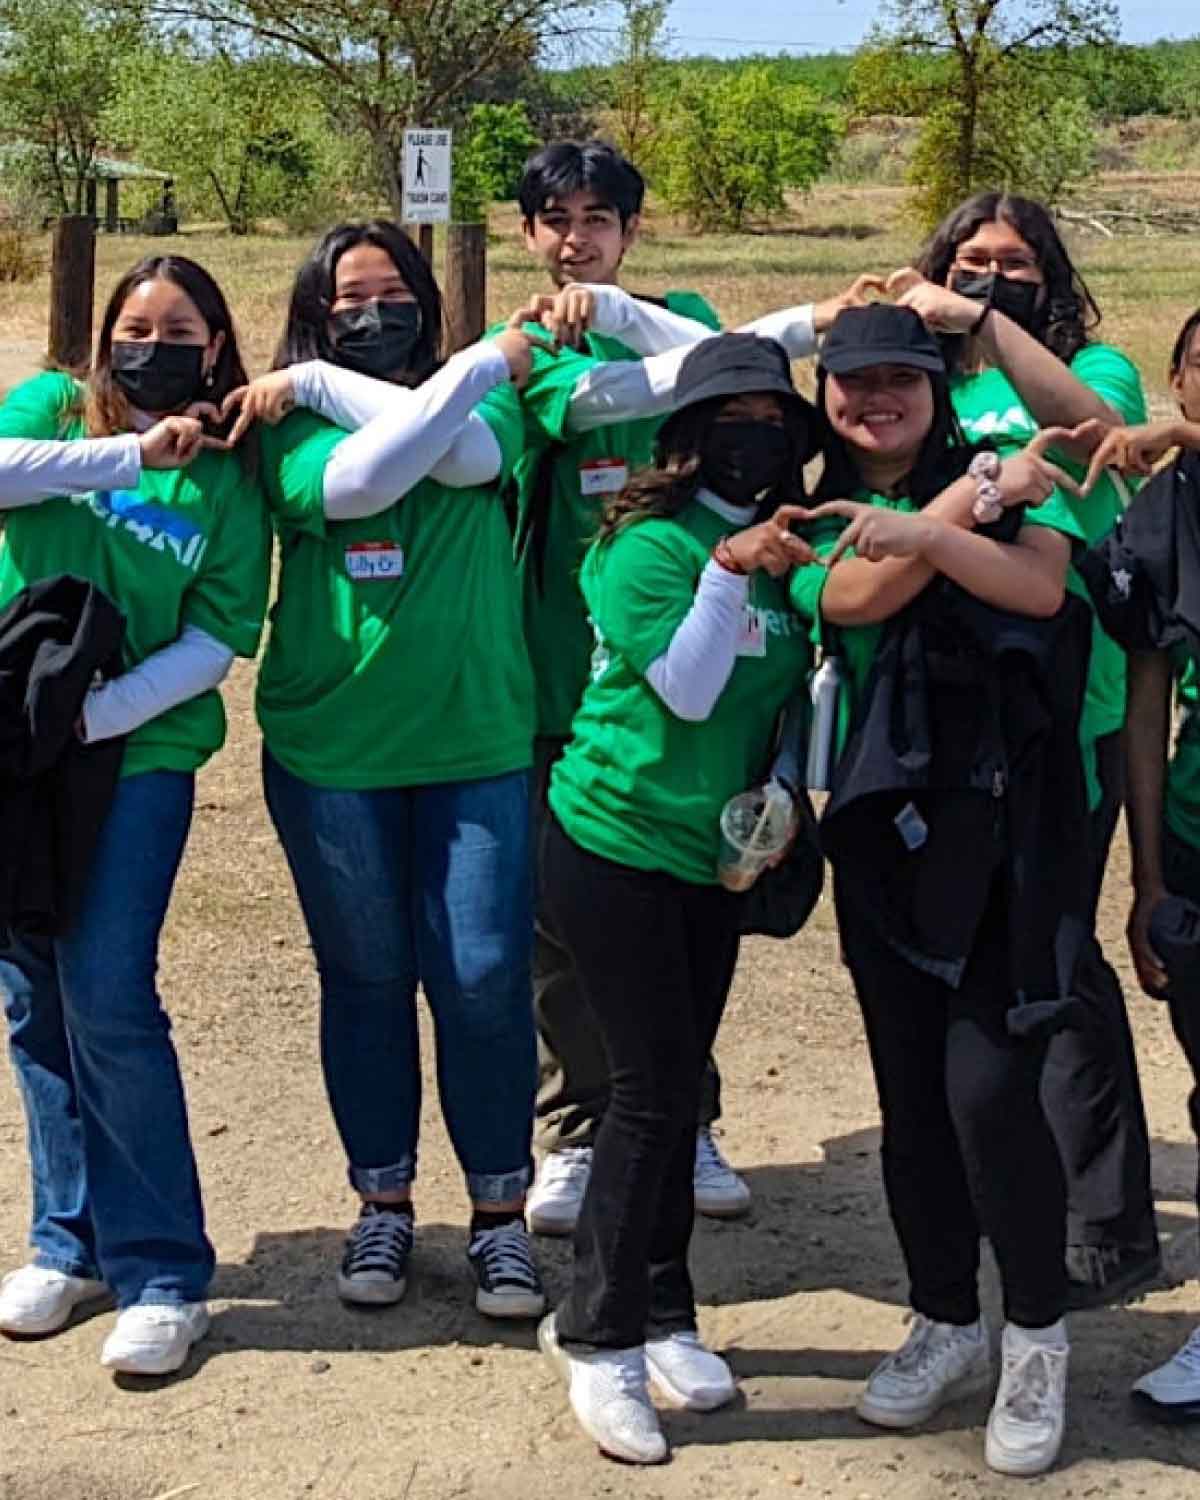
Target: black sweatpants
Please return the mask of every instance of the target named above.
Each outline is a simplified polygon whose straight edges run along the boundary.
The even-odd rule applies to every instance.
[[[1124,994],[1118,977],[1106,959],[1095,934],[1096,916],[1107,863],[1123,797],[1123,751],[1119,731],[1096,742],[1097,768],[1103,798],[1089,819],[1091,931],[1077,969],[1074,992],[1088,1004],[1085,1025],[1058,1033],[1051,1041],[1043,1084],[1043,1104],[1061,1155],[1067,1186],[1067,1240],[1074,1244],[1136,1244],[1152,1248],[1156,1240],[1147,1122]]]
[[[595,1136],[592,1170],[576,1228],[571,1290],[555,1314],[559,1338],[566,1344],[613,1348],[637,1347],[651,1334],[695,1329],[695,1302],[687,1261],[694,1214],[693,1168],[697,1111],[706,1059],[716,1035],[735,969],[739,943],[737,899],[718,885],[693,885],[665,873],[642,871],[601,858],[574,843],[551,814],[541,838],[542,920],[570,955],[582,994],[594,1016],[609,1063],[609,1098]]]
[[[1193,1086],[1189,1096],[1189,1111],[1191,1123],[1198,1145],[1200,1145],[1200,992],[1187,993],[1171,993],[1169,1001],[1170,1015],[1176,1037],[1192,1070]],[[1171,893],[1200,904],[1200,851],[1185,842],[1164,825],[1163,834],[1163,869],[1165,884]],[[1200,1207],[1200,1158],[1198,1158],[1197,1202]]]
[[[979,1317],[978,1276],[981,1232],[989,1237],[1000,1268],[1007,1319],[1032,1329],[1053,1324],[1065,1309],[1065,1196],[1061,1165],[1039,1098],[1046,1043],[1009,1036],[1004,1019],[1013,999],[1007,984],[1006,926],[1001,902],[993,900],[958,990],[916,969],[882,939],[868,911],[855,901],[853,882],[835,874],[835,898],[842,942],[863,1013],[881,1106],[883,1174],[889,1207],[909,1273],[911,1307],[934,1320],[966,1325]]]

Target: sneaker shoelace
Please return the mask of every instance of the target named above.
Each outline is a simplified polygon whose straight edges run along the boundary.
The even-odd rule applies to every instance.
[[[697,1134],[697,1144],[695,1166],[696,1175],[703,1179],[725,1178],[734,1175],[732,1168],[723,1156],[710,1129],[702,1127]]]
[[[413,1221],[411,1215],[377,1209],[364,1215],[356,1222],[347,1242],[343,1270],[348,1275],[371,1271],[383,1271],[394,1278],[401,1275],[413,1245]]]
[[[640,1405],[650,1407],[644,1352],[640,1348],[610,1352],[604,1361],[603,1369],[613,1397],[633,1400]]]
[[[493,1229],[476,1231],[469,1249],[470,1258],[481,1262],[487,1282],[492,1286],[505,1285],[535,1291],[541,1288],[527,1233],[523,1224],[515,1221]]]
[[[1200,1377],[1200,1327],[1197,1327],[1192,1333],[1178,1352],[1174,1362],[1184,1367],[1189,1374],[1194,1373]]]
[[[1055,1367],[1050,1351],[1034,1346],[1006,1362],[1006,1390],[1003,1410],[1016,1422],[1033,1424],[1045,1422],[1051,1415],[1056,1382]]]
[[[592,1152],[590,1148],[580,1147],[553,1152],[544,1159],[542,1170],[542,1182],[544,1186],[561,1183],[566,1184],[587,1176],[590,1172]]]

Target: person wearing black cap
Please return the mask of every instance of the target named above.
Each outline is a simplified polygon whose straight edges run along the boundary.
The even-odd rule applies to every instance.
[[[827,565],[796,570],[791,600],[843,658],[848,723],[823,821],[843,947],[862,1009],[881,1103],[885,1187],[910,1278],[913,1327],[905,1343],[874,1370],[857,1405],[863,1419],[888,1428],[916,1427],[951,1397],[986,1383],[991,1360],[977,1290],[980,1234],[990,1237],[1000,1268],[1007,1316],[1001,1380],[988,1426],[986,1461],[1000,1472],[1032,1475],[1052,1465],[1062,1440],[1066,1371],[1063,1181],[1038,1094],[1046,1047],[1044,1027],[1066,1004],[1071,974],[1046,978],[1069,923],[1031,933],[1013,919],[1065,900],[1032,864],[1043,849],[1082,847],[1086,805],[1076,731],[1089,629],[1084,605],[1063,606],[1066,571],[1078,530],[1055,487],[1070,482],[1041,452],[1068,434],[1051,428],[1014,458],[967,446],[954,415],[939,343],[913,311],[883,304],[841,313],[822,349],[816,404],[830,427],[809,537]]]
[[[727,999],[738,951],[738,898],[718,884],[719,820],[725,802],[763,779],[780,710],[802,684],[811,659],[806,629],[788,605],[785,575],[814,554],[789,528],[799,511],[802,465],[812,453],[813,412],[793,387],[785,350],[773,341],[732,333],[697,344],[682,363],[675,386],[677,409],[658,434],[655,465],[634,478],[608,505],[580,579],[597,637],[591,675],[564,754],[553,769],[539,855],[545,921],[573,960],[583,995],[598,1022],[611,1070],[610,1100],[596,1135],[592,1171],[577,1224],[571,1292],[538,1332],[540,1344],[569,1384],[571,1403],[582,1425],[608,1455],[641,1464],[662,1461],[668,1450],[647,1392],[647,1377],[672,1404],[705,1411],[734,1397],[730,1369],[699,1342],[687,1256],[694,1214],[692,1175],[697,1102],[702,1072]]]

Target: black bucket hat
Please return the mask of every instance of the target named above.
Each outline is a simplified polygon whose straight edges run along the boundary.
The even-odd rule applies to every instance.
[[[746,333],[724,333],[703,340],[692,347],[682,361],[676,380],[672,416],[664,426],[663,433],[668,430],[671,419],[681,411],[706,401],[750,394],[768,394],[777,396],[790,408],[793,416],[804,427],[806,436],[800,461],[805,462],[816,451],[819,422],[815,407],[795,389],[788,354],[778,341]]]
[[[914,310],[888,303],[879,302],[843,309],[834,320],[821,347],[819,363],[822,368],[836,375],[852,373],[867,367],[885,364],[907,366],[935,374],[946,374],[946,366],[940,343]]]

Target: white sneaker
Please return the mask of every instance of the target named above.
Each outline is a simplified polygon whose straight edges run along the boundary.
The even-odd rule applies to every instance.
[[[1200,1420],[1200,1327],[1196,1328],[1176,1354],[1168,1361],[1140,1378],[1132,1388],[1133,1398],[1147,1414],[1161,1421],[1180,1423]]]
[[[0,1283],[0,1332],[22,1335],[48,1334],[63,1328],[68,1322],[75,1307],[82,1303],[107,1297],[109,1292],[103,1282],[29,1264],[6,1275]]]
[[[870,1376],[855,1409],[863,1420],[886,1428],[906,1429],[923,1423],[947,1401],[985,1385],[991,1369],[986,1330],[982,1321],[965,1326],[933,1321],[920,1314],[912,1314],[913,1327],[902,1348],[884,1358]]]
[[[1069,1347],[1061,1324],[1061,1345],[1050,1345],[1034,1342],[1020,1329],[1009,1323],[1004,1330],[1002,1342],[1002,1373],[987,1427],[984,1459],[993,1471],[1016,1476],[1033,1476],[1052,1467],[1061,1449],[1064,1431]]]
[[[695,1332],[681,1331],[659,1338],[646,1340],[645,1361],[650,1382],[658,1393],[672,1405],[696,1411],[713,1410],[731,1401],[736,1393],[736,1386],[732,1372],[724,1360],[704,1346]]]
[[[709,1127],[700,1127],[697,1132],[694,1172],[695,1210],[709,1217],[732,1218],[741,1216],[749,1210],[751,1199],[750,1188],[724,1158]]]
[[[529,1227],[533,1232],[544,1235],[563,1236],[573,1234],[590,1176],[592,1161],[592,1147],[574,1147],[551,1152],[544,1159],[536,1182],[528,1196],[526,1208]]]
[[[114,1328],[105,1341],[101,1354],[101,1366],[121,1373],[152,1376],[172,1373],[183,1365],[190,1349],[208,1331],[209,1319],[206,1303],[198,1302],[179,1304],[138,1304],[120,1311]]]
[[[584,1355],[563,1348],[557,1338],[553,1313],[539,1324],[538,1344],[568,1387],[570,1403],[581,1426],[607,1456],[632,1463],[653,1464],[665,1461],[669,1451],[648,1393],[646,1364],[643,1348],[598,1351]]]

